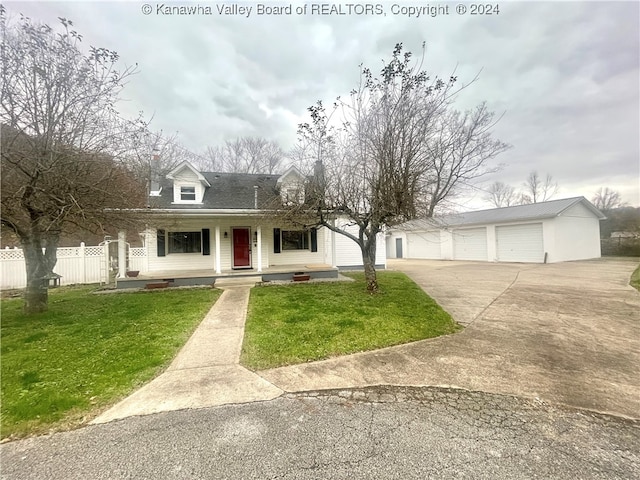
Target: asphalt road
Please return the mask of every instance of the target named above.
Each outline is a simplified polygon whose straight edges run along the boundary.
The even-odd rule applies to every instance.
[[[373,387],[361,389],[293,394],[265,402],[170,412],[131,418],[69,432],[8,443],[0,446],[3,479],[386,479],[466,478],[479,479],[640,479],[640,422],[633,421],[506,396],[435,388]]]

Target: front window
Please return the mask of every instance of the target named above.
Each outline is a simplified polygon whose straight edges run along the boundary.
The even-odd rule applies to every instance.
[[[168,235],[168,253],[201,253],[201,231],[196,232],[170,232]]]
[[[193,186],[182,186],[180,191],[181,195],[181,200],[184,201],[194,201],[196,200],[196,196],[195,187]]]
[[[301,231],[282,231],[281,235],[282,237],[282,250],[309,250],[309,232],[300,230]]]

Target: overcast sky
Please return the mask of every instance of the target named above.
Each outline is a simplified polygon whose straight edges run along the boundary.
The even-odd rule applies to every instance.
[[[362,63],[377,71],[399,41],[409,50],[419,53],[423,40],[427,46],[425,67],[431,74],[447,78],[455,69],[459,82],[467,83],[481,70],[480,78],[460,96],[458,106],[464,110],[486,99],[491,109],[504,114],[494,136],[514,146],[495,161],[505,167],[458,201],[465,208],[484,206],[482,189],[497,180],[519,187],[531,170],[552,174],[559,184],[558,198],[582,195],[590,199],[601,185],[617,189],[629,204],[640,205],[640,67],[640,11],[638,2],[498,2],[499,13],[471,16],[469,2],[465,15],[456,11],[457,2],[380,2],[382,12],[357,15],[367,4],[334,2],[345,13],[353,5],[351,14],[312,14],[312,3],[307,4],[307,15],[294,13],[306,2],[262,2],[270,7],[292,5],[292,14],[258,15],[258,2],[237,2],[244,7],[252,7],[250,15],[221,15],[218,9],[234,2],[197,2],[113,1],[91,2],[4,2],[11,17],[20,13],[55,26],[58,17],[70,18],[86,44],[118,51],[123,65],[139,64],[139,72],[125,88],[120,109],[125,117],[141,111],[153,119],[152,128],[170,134],[178,131],[180,141],[194,153],[240,136],[260,136],[278,141],[286,150],[295,144],[297,123],[307,121],[306,108],[317,100],[332,101],[338,94],[347,96],[358,80],[358,65]],[[161,5],[209,6],[211,14],[201,7],[196,15],[168,15]],[[437,15],[407,16],[409,6],[441,7]]]

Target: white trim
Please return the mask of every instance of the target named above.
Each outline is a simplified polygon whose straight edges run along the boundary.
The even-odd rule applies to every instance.
[[[257,235],[257,259],[258,265],[257,270],[259,273],[262,272],[262,234],[261,227],[259,224],[256,229]]]
[[[294,166],[291,166],[290,168],[285,171],[282,175],[280,175],[276,182],[276,185],[279,186],[283,181],[286,177],[293,173],[295,173],[298,177],[300,179],[304,182],[306,179],[304,175],[299,171],[299,169]]]
[[[220,225],[216,225],[215,228],[215,269],[217,274],[220,274],[222,272],[221,267],[221,263],[220,230]]]
[[[200,182],[209,187],[211,186],[209,182],[206,179],[189,161],[184,161],[181,163],[170,172],[166,175],[166,179],[175,180],[175,176],[185,167],[191,170],[197,177]]]
[[[122,231],[118,231],[118,278],[125,278],[126,274],[126,252],[127,248],[126,241],[126,232]]]
[[[331,263],[332,267],[336,267],[337,266],[336,255],[336,233],[333,229],[329,229],[330,233],[331,249]],[[332,223],[335,228],[336,224],[335,218],[332,222]]]
[[[126,212],[141,213],[146,213],[151,215],[166,216],[178,215],[183,217],[190,216],[194,217],[211,215],[212,216],[257,216],[271,211],[269,210],[241,209],[131,209]]]

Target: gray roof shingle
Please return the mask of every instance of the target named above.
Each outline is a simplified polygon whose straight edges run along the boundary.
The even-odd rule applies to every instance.
[[[571,197],[573,198],[562,199],[523,205],[475,211],[446,215],[438,217],[411,220],[393,228],[400,230],[425,230],[451,226],[455,227],[518,221],[527,221],[554,217],[576,204],[582,203],[593,212],[596,217],[602,219],[607,218],[600,212],[587,200],[583,197]]]
[[[173,181],[165,178],[161,183],[162,189],[160,197],[150,197],[152,208],[169,209],[253,209],[255,205],[254,201],[255,191],[254,186],[258,186],[258,208],[265,208],[277,194],[276,185],[279,175],[225,173],[207,172],[200,172],[210,184],[205,190],[202,204],[173,204]]]

